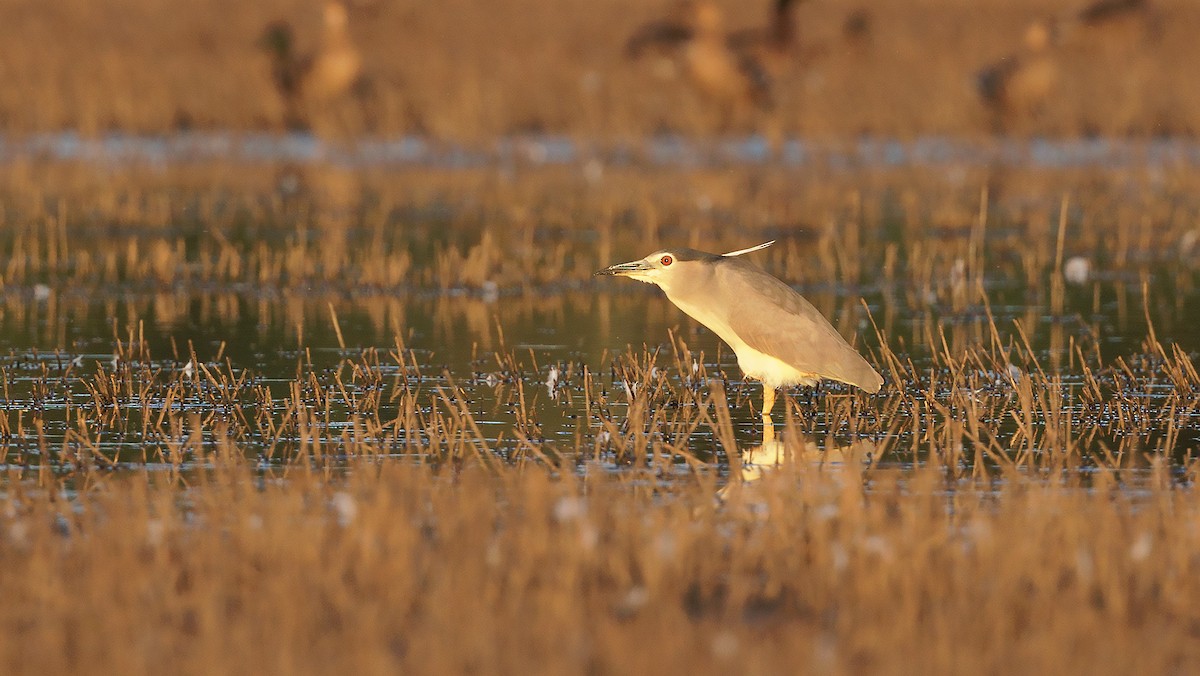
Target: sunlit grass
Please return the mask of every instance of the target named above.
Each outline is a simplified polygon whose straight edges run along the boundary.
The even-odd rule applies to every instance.
[[[258,475],[234,459],[183,479],[139,472],[94,475],[68,500],[57,490],[12,483],[0,503],[1,660],[12,674],[96,670],[132,673],[195,668],[218,671],[579,671],[881,671],[1087,671],[1091,673],[1172,673],[1197,659],[1197,497],[1157,471],[1128,485],[1120,473],[1095,473],[1087,491],[1072,482],[955,482],[933,469],[900,474],[846,466],[781,472],[724,509],[713,507],[711,478],[659,483],[653,476],[593,471],[554,473],[538,467],[484,469],[474,461],[453,472],[402,463],[354,462],[344,479],[328,480],[306,469]]]

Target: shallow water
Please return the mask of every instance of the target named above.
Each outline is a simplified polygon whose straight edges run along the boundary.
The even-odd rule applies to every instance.
[[[51,447],[61,443],[76,423],[66,418],[70,402],[76,412],[90,405],[84,376],[116,372],[118,343],[127,345],[133,325],[151,351],[147,366],[168,382],[184,373],[192,351],[210,370],[248,375],[250,384],[269,388],[276,399],[287,394],[287,383],[311,373],[323,378],[369,351],[377,355],[384,380],[406,379],[429,394],[452,383],[461,389],[487,442],[501,449],[512,446],[516,384],[520,383],[530,413],[548,447],[568,450],[603,433],[583,415],[584,371],[594,374],[617,419],[627,410],[628,395],[615,365],[623,356],[658,351],[658,366],[677,384],[688,375],[675,370],[670,340],[673,333],[695,351],[710,377],[726,381],[735,403],[732,413],[738,446],[750,447],[762,431],[748,404],[761,402],[759,386],[743,380],[732,353],[716,337],[681,314],[655,289],[626,280],[600,279],[577,290],[545,295],[501,295],[491,299],[471,295],[387,294],[350,298],[336,294],[233,292],[91,293],[10,288],[2,295],[5,311],[0,314],[0,363],[9,384],[2,406],[14,426],[19,414],[36,410],[45,422],[42,434]],[[1085,343],[1095,335],[1098,349],[1109,357],[1139,353],[1147,330],[1138,306],[1120,308],[1115,293],[1129,293],[1136,302],[1138,291],[1120,285],[1101,294],[1106,299],[1094,313],[1092,291],[1079,290],[1063,318],[1019,301],[1024,291],[995,286],[991,311],[1001,327],[1022,320],[1043,363],[1066,367],[1070,339]],[[920,336],[940,325],[950,343],[970,344],[986,333],[987,320],[977,310],[958,313],[933,306],[920,313],[900,312],[884,289],[864,293],[871,314],[895,343],[908,338],[914,348],[906,354],[919,371],[939,368],[921,346]],[[807,294],[826,315],[840,321],[877,363],[878,340],[852,289],[822,289]],[[1175,342],[1192,355],[1200,348],[1200,331],[1165,305],[1154,308],[1159,340]],[[140,463],[150,440],[127,427],[95,435],[107,456]],[[824,440],[829,413],[813,401],[845,388],[826,384],[817,395],[801,388],[791,393],[811,417],[813,438],[822,446],[853,441],[840,433]],[[700,428],[686,444],[697,457],[711,457],[721,449],[710,428]],[[399,365],[394,355],[405,352],[421,365],[419,375]],[[1175,440],[1179,455],[1194,447],[1198,436],[1187,432]],[[28,438],[9,440],[10,461],[34,443]],[[883,393],[872,400],[879,409],[888,395],[912,385],[888,382]],[[263,452],[264,439],[243,439],[248,453]],[[1194,291],[1179,301],[1185,314],[1200,301]],[[345,406],[331,428],[350,425]],[[1069,388],[1080,380],[1067,372],[1062,379]],[[898,455],[889,461],[904,464],[918,458]],[[517,370],[502,358],[512,354]]]
[[[588,167],[643,165],[670,168],[693,168],[770,162],[787,167],[823,166],[836,171],[869,168],[960,166],[1012,166],[1050,168],[1122,167],[1157,168],[1200,165],[1200,142],[1180,137],[1143,140],[1105,138],[967,140],[935,136],[904,140],[868,137],[844,143],[817,142],[793,138],[775,144],[760,136],[731,137],[703,140],[670,135],[652,137],[636,143],[594,144],[560,136],[510,136],[474,146],[445,143],[418,136],[361,139],[353,142],[333,142],[305,133],[278,134],[215,132],[193,132],[162,136],[109,133],[87,138],[71,131],[0,139],[0,163],[21,160],[83,161],[102,165],[145,164],[156,166],[210,162],[332,164],[348,168],[422,166],[446,169],[514,165],[581,165]]]
[[[60,231],[50,223],[0,234],[5,270],[19,263],[25,247],[47,256],[59,240],[73,249],[104,251],[114,261],[136,246],[143,235],[169,247],[188,247],[187,266],[198,266],[196,248],[246,257],[262,243],[311,240],[270,250],[261,259],[292,254],[319,255],[324,235],[352,253],[342,252],[339,266],[376,243],[410,253],[422,272],[386,286],[356,281],[352,268],[328,279],[224,281],[189,271],[134,272],[145,251],[101,273],[99,252],[89,272],[48,269],[0,286],[1,434],[6,460],[16,466],[47,464],[69,467],[74,462],[63,449],[84,444],[117,465],[164,462],[161,449],[189,436],[185,430],[148,434],[146,419],[161,419],[164,410],[214,420],[259,414],[245,393],[261,387],[264,419],[287,417],[279,402],[308,387],[303,396],[326,402],[325,432],[356,436],[356,401],[383,394],[380,411],[395,417],[397,393],[419,392],[418,414],[431,417],[452,391],[468,405],[480,439],[497,454],[509,458],[522,448],[517,436],[531,436],[541,452],[591,454],[592,461],[615,465],[610,426],[623,424],[634,399],[630,374],[652,359],[660,389],[653,406],[666,411],[695,410],[696,398],[721,384],[730,395],[734,440],[740,449],[752,446],[762,434],[756,411],[761,389],[743,379],[732,354],[714,335],[680,314],[655,288],[620,279],[588,279],[579,262],[595,259],[597,242],[625,257],[640,255],[639,227],[610,238],[536,211],[492,255],[547,246],[539,238],[550,231],[562,259],[576,259],[559,279],[508,270],[500,283],[449,283],[428,273],[448,242],[478,242],[489,224],[489,211],[442,198],[393,207],[367,227],[343,204],[333,205],[330,232],[316,233],[305,210],[327,208],[300,186],[275,185],[260,203],[283,206],[224,215],[213,233],[201,211],[221,211],[223,204],[183,208],[166,226],[107,223],[83,209],[62,209],[70,215]],[[1081,226],[1097,207],[1072,205],[1063,250],[1088,267],[1081,278],[1064,286],[1057,309],[1045,258],[1027,258],[1032,243],[1010,213],[989,222],[978,287],[986,293],[985,305],[968,282],[969,210],[948,225],[918,223],[915,227],[898,188],[882,193],[875,220],[862,234],[862,266],[899,251],[901,272],[850,276],[863,281],[843,284],[814,275],[800,289],[888,378],[883,393],[855,400],[838,384],[791,392],[801,432],[821,449],[838,448],[860,440],[887,446],[887,461],[898,466],[921,462],[939,441],[928,434],[935,428],[979,416],[1001,444],[1028,445],[1012,415],[1021,380],[1039,370],[1058,377],[1036,386],[1062,388],[1056,410],[1040,409],[1036,430],[1052,424],[1056,415],[1089,441],[1085,453],[1107,453],[1123,440],[1122,426],[1139,429],[1138,447],[1182,460],[1200,444],[1200,415],[1190,397],[1162,373],[1147,336],[1193,360],[1200,353],[1200,286],[1193,266],[1196,231],[1176,196],[1161,201],[1177,212],[1157,218],[1176,230],[1156,241],[1137,230],[1121,233],[1123,263],[1105,257],[1115,248],[1075,237],[1110,237]],[[560,164],[588,176],[591,161],[649,165],[655,177],[685,175],[695,167],[766,162],[854,172],[862,168],[1010,165],[1073,169],[1079,166],[1119,176],[1114,183],[1130,190],[1127,173],[1147,172],[1158,187],[1174,185],[1154,171],[1200,164],[1200,145],[1188,140],[1002,141],[988,144],[930,138],[910,142],[866,140],[835,147],[788,141],[776,152],[758,138],[699,143],[676,138],[650,138],[637,148],[608,148],[595,154],[572,139],[500,139],[484,150],[439,146],[425,139],[329,144],[308,136],[254,136],[213,133],[163,138],[112,136],[86,140],[70,133],[0,141],[0,162],[61,161],[103,175],[92,165],[202,165],[215,160],[279,167],[285,182],[291,168],[283,163],[446,168]],[[801,223],[773,224],[740,237],[793,237],[801,244],[773,261],[809,263],[820,245],[842,246],[838,238]],[[709,423],[696,426],[683,435],[647,429],[647,435],[703,460],[721,459],[728,450]],[[298,433],[239,432],[238,447],[266,464],[287,461],[275,447],[303,445]],[[993,341],[1013,362],[970,363],[968,384],[951,385],[945,358]],[[404,453],[431,440],[395,432],[371,432],[385,454]],[[119,416],[98,417],[96,388],[109,381],[127,389],[113,397]],[[1054,212],[1057,196],[1030,207],[1019,192],[1008,207],[1021,218]],[[936,410],[969,387],[987,410]],[[709,204],[710,228],[730,227],[746,216],[730,205],[725,213]],[[214,394],[218,380],[238,381],[245,392],[224,405]],[[905,368],[899,383],[883,365],[880,335]],[[687,345],[697,362],[676,364],[672,337]],[[375,381],[334,382],[361,366]],[[182,400],[162,394],[180,380],[190,381]],[[146,410],[132,410],[130,391],[140,387]],[[658,235],[678,241],[697,233],[680,228]],[[169,193],[182,204],[205,204],[185,191]],[[211,428],[195,436],[200,446],[216,446]],[[938,256],[926,272],[919,256]],[[1027,337],[1031,354],[1017,358]],[[1099,436],[1086,436],[1089,428],[1106,428]]]

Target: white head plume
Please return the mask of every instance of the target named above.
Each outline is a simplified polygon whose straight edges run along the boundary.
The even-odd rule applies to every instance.
[[[722,254],[723,257],[734,257],[750,253],[764,249],[774,244],[777,240],[772,240],[767,242],[751,247]]]

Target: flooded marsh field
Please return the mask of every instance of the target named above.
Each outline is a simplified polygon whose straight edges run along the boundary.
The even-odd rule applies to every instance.
[[[167,3],[140,0],[0,2],[0,662],[0,673],[563,674],[1200,673],[1200,372],[1200,141],[1196,0],[607,0],[603,2],[351,0]]]
[[[4,241],[5,436],[13,463],[63,469],[85,439],[101,463],[169,456],[159,444],[228,434],[275,463],[294,459],[301,440],[342,458],[362,445],[383,454],[461,455],[463,442],[509,459],[522,453],[631,462],[627,447],[650,447],[652,457],[715,459],[760,434],[751,401],[759,386],[743,380],[731,350],[648,286],[592,277],[592,271],[644,254],[645,242],[676,242],[714,251],[779,239],[755,259],[804,293],[884,374],[888,387],[871,398],[831,382],[790,400],[797,434],[834,446],[869,438],[890,463],[941,462],[959,472],[988,472],[997,467],[1123,466],[1153,452],[1182,464],[1192,454],[1195,374],[1191,361],[1200,340],[1189,319],[1198,302],[1193,271],[1200,231],[1189,169],[876,170],[829,176],[818,169],[612,170],[589,182],[576,166],[477,171],[348,170],[312,165],[282,169],[185,169],[140,176],[135,168],[102,181],[85,171],[13,168]],[[719,439],[713,395],[734,401],[730,438]]]
[[[1200,174],[1187,159],[1111,165],[972,162],[849,166],[832,151],[806,163],[724,161],[677,167],[640,161],[491,162],[463,167],[285,162],[12,161],[0,167],[0,442],[5,480],[0,503],[0,557],[5,567],[0,658],[10,671],[156,671],[168,666],[225,671],[634,671],[669,669],[740,673],[1063,669],[1106,672],[1187,670],[1200,652],[1195,608],[1197,388]],[[753,259],[805,295],[885,378],[874,396],[834,382],[793,390],[776,412],[787,457],[758,483],[738,481],[762,437],[760,385],[745,379],[730,348],[647,285],[591,275],[667,244],[724,252],[771,240]]]

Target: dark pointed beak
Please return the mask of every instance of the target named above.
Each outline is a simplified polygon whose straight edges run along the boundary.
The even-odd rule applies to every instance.
[[[639,260],[617,264],[595,272],[592,276],[605,276],[603,275],[618,276],[625,275],[636,272],[650,270],[651,266],[643,260]]]

